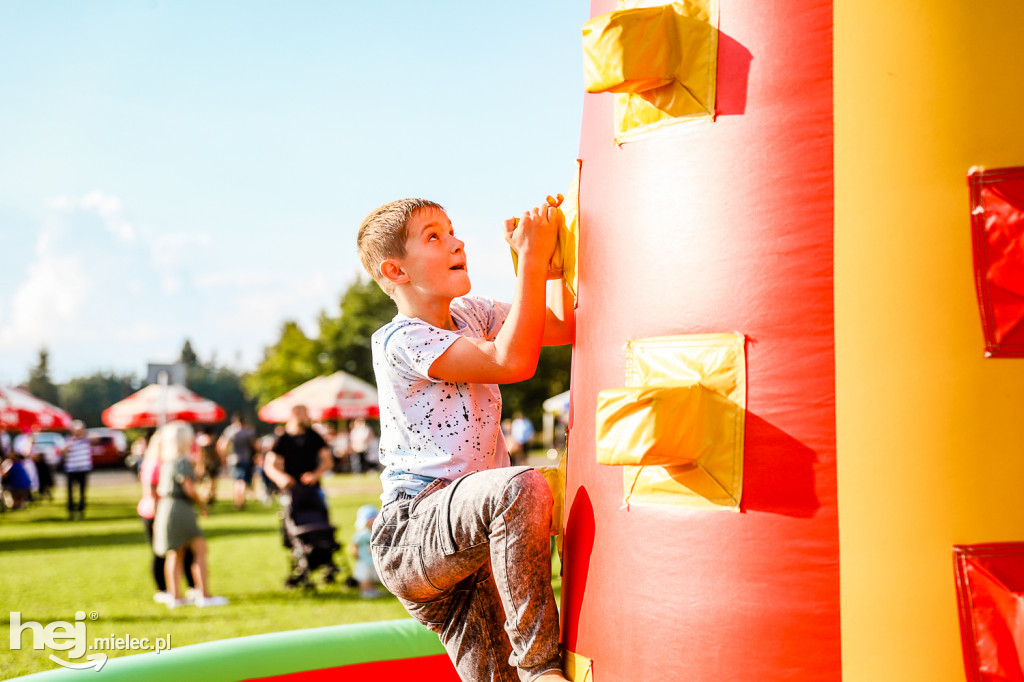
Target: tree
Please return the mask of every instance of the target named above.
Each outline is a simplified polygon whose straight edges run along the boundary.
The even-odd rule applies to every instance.
[[[320,313],[318,335],[314,338],[307,337],[295,321],[288,321],[284,324],[279,340],[265,349],[264,357],[255,371],[246,377],[244,384],[260,405],[317,376],[330,374],[341,370],[374,384],[370,341],[372,333],[393,317],[397,311],[394,303],[371,279],[357,278],[346,290],[339,301],[337,315],[333,316],[324,311]]]
[[[328,374],[341,370],[374,384],[375,380],[372,364],[371,343],[372,334],[396,315],[397,309],[393,300],[385,294],[373,280],[360,277],[347,288],[339,303],[339,317],[332,317],[322,313],[320,317],[319,342],[322,355],[323,373]]]
[[[49,374],[48,360],[49,354],[47,349],[44,347],[39,350],[38,363],[30,369],[26,389],[35,396],[52,404],[59,405],[59,394],[57,386],[51,380]]]
[[[316,341],[308,338],[295,321],[289,320],[284,323],[279,340],[265,349],[263,359],[255,370],[244,377],[243,383],[249,395],[254,397],[258,405],[262,405],[300,384],[320,374],[322,365],[319,359],[319,347]]]
[[[190,340],[186,339],[180,355],[180,360],[186,367],[186,383],[189,389],[202,396],[215,402],[223,408],[228,415],[239,413],[244,415],[254,424],[256,419],[255,400],[245,389],[242,375],[227,367],[220,366],[214,357],[204,363],[193,349]]]
[[[98,372],[87,376],[73,378],[59,388],[60,405],[75,418],[83,421],[87,427],[102,427],[101,414],[106,408],[131,394],[139,388],[139,383],[134,375],[117,375],[113,373]]]
[[[186,339],[179,357],[179,362],[185,365],[186,370],[193,368],[199,364],[199,360],[198,356],[192,347],[190,340]]]
[[[227,416],[237,413],[245,416],[252,425],[256,423],[255,401],[244,388],[243,377],[229,368],[218,366],[212,361],[206,364],[201,363],[188,371],[188,387],[198,394],[219,404],[225,411]]]
[[[533,422],[535,426],[541,423],[543,415],[543,401],[570,388],[572,346],[550,346],[542,349],[535,374],[531,379],[513,384],[506,384],[501,387],[502,397],[502,417],[510,417],[520,411]]]

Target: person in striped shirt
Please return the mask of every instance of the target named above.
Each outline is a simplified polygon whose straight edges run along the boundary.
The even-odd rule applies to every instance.
[[[76,518],[83,519],[86,501],[86,491],[88,474],[92,469],[92,454],[91,445],[86,435],[83,422],[77,420],[72,423],[72,434],[63,451],[63,467],[67,480],[69,521]],[[74,499],[73,489],[76,485],[79,489],[77,503]]]

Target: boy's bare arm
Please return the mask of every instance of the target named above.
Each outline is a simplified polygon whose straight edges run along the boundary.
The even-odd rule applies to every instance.
[[[545,206],[524,214],[516,227],[514,220],[505,221],[506,239],[519,254],[520,262],[512,305],[503,326],[493,341],[464,337],[457,339],[431,366],[429,375],[438,380],[465,383],[509,383],[527,379],[534,374],[546,328],[546,276],[550,259],[553,252],[559,226],[556,209]]]
[[[573,344],[575,340],[575,304],[573,296],[562,279],[551,280],[543,341],[543,345],[548,346]]]

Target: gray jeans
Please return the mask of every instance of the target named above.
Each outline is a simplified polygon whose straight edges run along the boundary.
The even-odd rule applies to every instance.
[[[549,533],[552,499],[548,485],[541,474],[528,467],[513,467],[470,473],[450,483],[437,479],[413,499],[404,495],[385,506],[373,525],[371,547],[374,564],[384,585],[397,596],[412,617],[438,633],[461,678],[467,682],[487,681],[514,682],[528,682],[543,673],[560,669],[558,612],[550,585],[551,575]]]

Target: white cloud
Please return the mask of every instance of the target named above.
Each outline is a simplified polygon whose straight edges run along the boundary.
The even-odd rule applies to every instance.
[[[211,243],[209,234],[165,233],[154,236],[149,244],[150,258],[154,270],[158,273],[161,289],[166,294],[175,294],[181,292],[183,285],[183,272],[187,270],[198,260],[197,256],[203,253]]]
[[[46,231],[40,236],[37,252],[37,259],[28,266],[26,279],[16,290],[11,299],[9,322],[0,328],[0,343],[5,349],[20,346],[37,346],[57,340],[72,338],[78,333],[84,303],[90,292],[90,283],[84,272],[83,265],[79,256],[56,253]]]
[[[119,329],[114,334],[114,339],[120,342],[135,343],[142,343],[155,341],[163,337],[167,332],[152,322],[140,321]]]
[[[56,365],[60,357],[98,351],[106,357],[96,359],[105,365],[123,363],[125,348],[116,346],[119,340],[138,341],[153,338],[153,327],[135,325],[124,329],[133,314],[144,318],[159,308],[150,298],[163,279],[172,280],[177,276],[173,271],[157,272],[148,264],[149,254],[131,224],[124,217],[120,198],[98,191],[79,197],[60,196],[49,201],[51,212],[43,220],[36,234],[34,249],[10,281],[11,291],[1,296],[10,303],[0,316],[0,349],[31,353],[43,346],[49,347]],[[165,282],[165,288],[173,289],[173,283]]]
[[[296,273],[283,260],[274,267],[245,267],[254,261],[252,254],[225,254],[217,250],[230,244],[198,228],[196,232],[161,232],[160,227],[143,221],[134,227],[123,218],[127,205],[112,195],[94,191],[86,195],[57,197],[49,202],[49,210],[21,250],[23,258],[8,270],[0,292],[0,365],[9,366],[19,381],[42,345],[50,350],[52,376],[59,381],[97,370],[141,371],[147,361],[175,357],[186,337],[207,358],[255,365],[265,346],[275,342],[284,319],[295,319],[309,335],[317,333],[317,317],[321,310],[336,311],[337,300],[358,269],[332,267],[335,262],[305,258]]]
[[[78,210],[94,213],[98,215],[107,229],[124,241],[131,241],[135,239],[136,232],[133,226],[123,214],[123,205],[121,199],[98,190],[94,190],[81,198],[75,199],[63,196],[56,197],[50,201],[50,205],[59,210],[67,212]]]
[[[260,330],[261,336],[270,344],[274,339],[274,331],[278,329],[285,319],[295,319],[307,334],[316,332],[315,320],[320,311],[334,302],[338,290],[337,286],[325,272],[315,272],[302,279],[283,278],[258,291],[247,290],[238,292],[234,305],[228,307],[222,319],[225,324],[235,328]]]
[[[193,285],[200,290],[219,288],[233,288],[246,289],[274,284],[274,278],[268,273],[250,269],[232,271],[226,270],[199,274],[193,280]]]
[[[179,293],[182,288],[182,282],[178,277],[170,273],[163,273],[159,278],[161,290],[164,294],[171,295]]]

